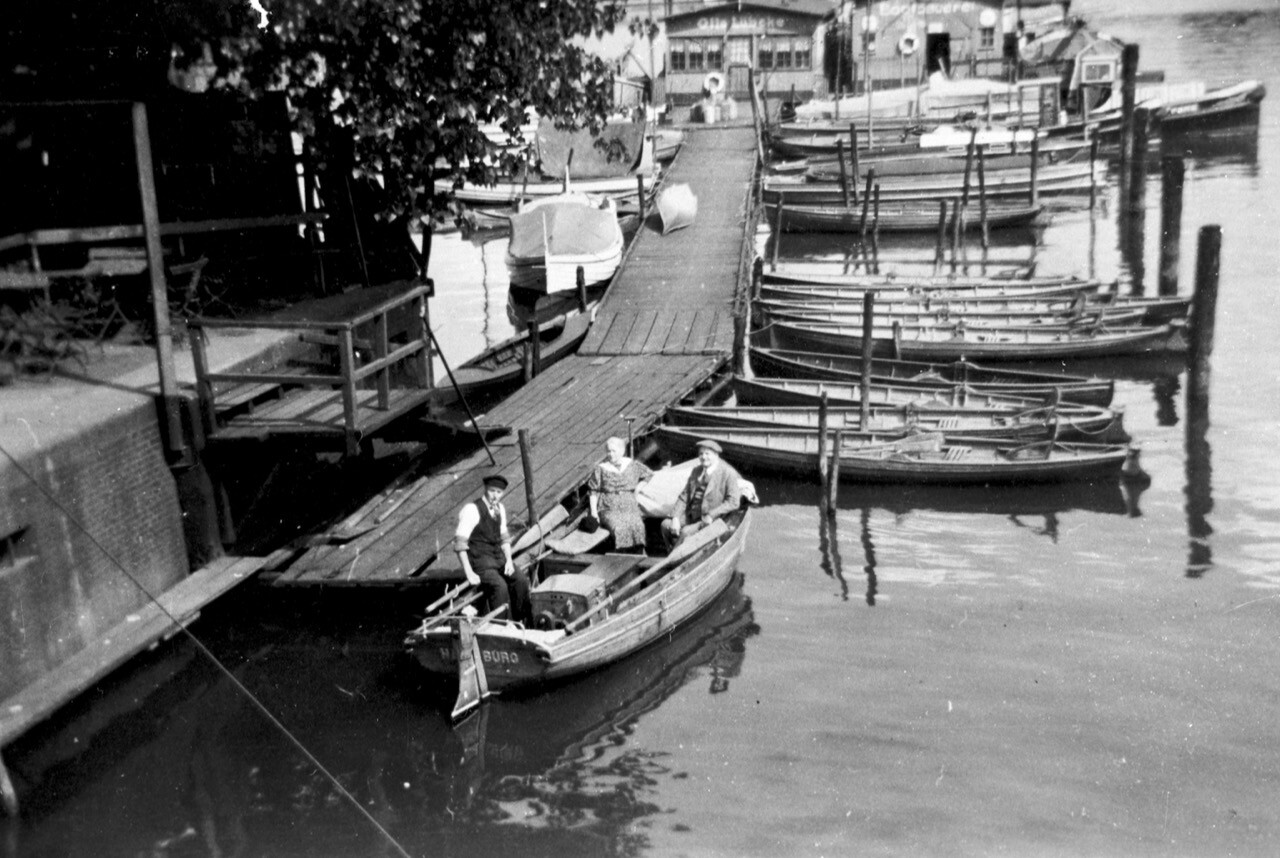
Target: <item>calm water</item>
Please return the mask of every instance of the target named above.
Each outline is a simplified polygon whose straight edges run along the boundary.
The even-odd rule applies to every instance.
[[[340,600],[240,594],[208,611],[196,628],[238,677],[410,855],[1050,855],[1271,856],[1280,849],[1280,476],[1274,449],[1280,357],[1272,342],[1280,317],[1279,112],[1280,11],[1270,1],[1241,12],[1195,12],[1218,4],[1145,1],[1120,18],[1092,0],[1074,7],[1105,31],[1141,42],[1143,67],[1165,68],[1170,80],[1262,78],[1271,90],[1256,137],[1200,145],[1188,163],[1183,236],[1183,288],[1189,288],[1198,228],[1223,226],[1223,259],[1208,431],[1187,430],[1184,376],[1156,367],[1123,367],[1117,396],[1152,483],[1139,493],[1108,486],[990,491],[843,489],[835,525],[824,526],[814,485],[766,479],[739,585],[667,645],[542,698],[497,701],[459,732],[441,716],[443,693],[400,654],[399,637],[414,606],[395,599]],[[394,855],[397,849],[292,744],[188,643],[164,646],[5,756],[29,802],[25,819],[0,825],[0,855]],[[449,358],[456,361],[509,334],[501,247],[438,240],[436,322],[450,318]],[[1057,214],[1036,251],[1042,271],[1092,273],[1155,291],[1159,189],[1153,178],[1142,250],[1122,252],[1113,199],[1096,220],[1083,211]]]

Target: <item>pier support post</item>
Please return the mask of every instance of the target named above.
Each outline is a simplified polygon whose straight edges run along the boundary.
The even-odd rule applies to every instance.
[[[1136,98],[1136,79],[1139,57],[1139,46],[1133,43],[1123,45],[1121,60],[1121,84],[1122,106],[1119,162],[1121,175],[1127,175],[1128,166],[1134,151],[1134,113]]]
[[[1158,294],[1162,296],[1172,296],[1177,294],[1180,262],[1180,239],[1183,205],[1183,193],[1185,170],[1185,160],[1178,156],[1164,156],[1161,162],[1162,180],[1161,203],[1161,240],[1158,279]]]
[[[1145,204],[1146,170],[1146,161],[1153,116],[1151,110],[1145,107],[1139,107],[1134,111],[1133,126],[1133,149],[1128,169],[1128,194],[1125,202],[1131,215],[1144,208]]]
[[[1038,192],[1038,172],[1039,150],[1039,136],[1032,138],[1030,152],[1030,179],[1029,204],[1033,206],[1037,206],[1039,201]]]
[[[579,307],[580,311],[585,313],[588,306],[587,290],[585,278],[585,272],[583,266],[576,267],[575,284]]]
[[[936,238],[934,265],[934,274],[940,274],[945,258],[945,250],[947,215],[947,200],[939,200],[939,214]]]
[[[863,302],[862,350],[861,361],[860,396],[860,427],[864,432],[870,430],[870,394],[874,323],[874,308],[876,293],[873,289],[864,293]]]
[[[530,528],[535,527],[538,521],[538,516],[535,503],[535,494],[533,478],[532,447],[529,430],[523,428],[518,430],[518,441],[520,450],[523,473],[528,524]]]
[[[540,374],[541,368],[541,343],[539,333],[539,326],[536,318],[529,321],[528,326],[528,336],[530,359],[530,378],[536,377]]]
[[[1208,225],[1201,228],[1198,241],[1195,288],[1188,328],[1190,339],[1188,345],[1188,397],[1195,395],[1207,400],[1209,390],[1210,358],[1213,346],[1217,297],[1220,267],[1221,227],[1217,225]]]
[[[831,440],[831,448],[827,478],[827,515],[831,518],[835,518],[838,507],[838,489],[840,477],[842,438],[842,430],[836,428]]]
[[[982,247],[985,251],[989,248],[989,232],[985,174],[985,146],[979,146],[977,150],[977,170]]]

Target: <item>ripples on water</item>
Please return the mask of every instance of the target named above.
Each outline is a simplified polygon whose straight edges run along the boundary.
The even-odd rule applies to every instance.
[[[410,854],[705,855],[1272,855],[1280,838],[1275,772],[1280,770],[1280,646],[1280,470],[1276,463],[1280,246],[1277,180],[1280,13],[1270,1],[1232,12],[1197,12],[1188,0],[1148,0],[1125,9],[1074,7],[1111,33],[1141,42],[1143,65],[1213,85],[1257,76],[1270,87],[1257,134],[1189,142],[1181,278],[1189,290],[1197,231],[1206,223],[1224,226],[1223,265],[1208,425],[1187,419],[1184,374],[1161,363],[1118,366],[1117,398],[1152,481],[1140,491],[1116,484],[976,490],[843,487],[834,520],[820,514],[816,485],[765,477],[741,580],[708,614],[662,647],[541,697],[497,701],[459,731],[446,725],[447,690],[429,683],[399,650],[414,607],[397,600],[279,602],[246,592],[208,612],[196,629]],[[5,756],[32,802],[22,823],[0,823],[4,854],[392,854],[383,839],[273,727],[185,644],[161,648]],[[501,241],[477,246],[446,235],[435,241],[433,319],[450,361],[460,361],[510,334]],[[1034,248],[1042,271],[1092,274],[1153,293],[1158,260],[1159,178],[1151,176],[1141,249],[1120,240],[1112,196],[1097,216],[1059,211]]]

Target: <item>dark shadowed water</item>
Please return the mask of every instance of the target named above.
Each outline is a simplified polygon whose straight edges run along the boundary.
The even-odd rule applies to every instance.
[[[428,682],[398,647],[415,605],[399,600],[241,593],[207,611],[195,630],[310,752],[309,759],[188,642],[165,645],[5,755],[28,805],[22,820],[0,824],[0,855],[396,855],[392,837],[411,855],[868,855],[1269,856],[1280,852],[1280,471],[1275,452],[1280,403],[1280,289],[1280,73],[1280,8],[1270,1],[1214,12],[1221,4],[1141,0],[1120,18],[1099,0],[1074,7],[1109,33],[1140,42],[1142,66],[1213,85],[1260,77],[1271,91],[1255,133],[1189,143],[1183,229],[1182,289],[1190,289],[1198,229],[1222,225],[1223,257],[1208,421],[1187,419],[1185,372],[1166,366],[1121,366],[1117,397],[1152,481],[1142,492],[1116,485],[957,490],[843,487],[834,524],[819,514],[816,485],[758,478],[761,500],[738,583],[702,618],[661,647],[541,697],[494,701],[460,731],[446,724],[447,690]],[[1144,242],[1121,241],[1113,191],[1096,218],[1083,211],[1057,213],[1035,248],[1041,272],[1094,273],[1155,294],[1160,180],[1151,177]],[[501,247],[438,238],[436,320],[456,361],[509,334]],[[332,774],[370,816],[365,817],[316,766]]]

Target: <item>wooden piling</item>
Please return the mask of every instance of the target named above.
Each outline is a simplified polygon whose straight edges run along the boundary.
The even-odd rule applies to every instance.
[[[875,167],[869,167],[867,174],[865,191],[862,202],[862,206],[859,227],[859,233],[862,239],[865,240],[872,189],[875,178]]]
[[[1158,281],[1158,294],[1162,296],[1173,296],[1178,294],[1178,278],[1180,263],[1180,237],[1182,220],[1185,161],[1181,156],[1164,156],[1161,163],[1162,180],[1161,205],[1161,239]]]
[[[585,271],[583,266],[577,266],[575,274],[575,285],[578,301],[580,311],[585,313],[588,306],[587,288],[585,278]]]
[[[1188,328],[1188,396],[1208,397],[1210,371],[1210,358],[1213,346],[1217,297],[1220,269],[1221,227],[1217,225],[1206,225],[1200,229],[1197,251],[1196,277]]]
[[[829,462],[829,468],[826,481],[827,499],[827,513],[829,517],[835,518],[838,507],[838,490],[840,478],[842,438],[842,430],[836,429],[832,435]]]
[[[647,202],[644,184],[644,176],[638,174],[636,178],[638,201],[639,220],[642,227],[647,217],[646,205],[647,207]]]
[[[1096,208],[1097,196],[1097,160],[1099,145],[1099,140],[1095,137],[1090,142],[1090,189],[1089,206],[1091,211]]]
[[[989,232],[987,202],[985,182],[985,146],[979,146],[977,152],[977,167],[982,246],[985,252],[989,247]]]
[[[951,269],[953,273],[957,270],[962,228],[963,208],[961,198],[957,197],[953,201],[951,248]]]
[[[826,477],[826,462],[828,443],[828,396],[825,390],[820,395],[818,410],[817,467],[819,480],[825,487]]]
[[[870,417],[870,391],[872,368],[872,356],[874,340],[874,306],[876,294],[875,290],[867,290],[863,298],[861,358],[860,399],[860,428],[864,431],[869,431]]]
[[[1146,162],[1153,111],[1146,107],[1139,107],[1134,110],[1133,129],[1133,150],[1128,169],[1128,193],[1125,204],[1131,214],[1145,209]]]
[[[947,214],[947,200],[939,200],[939,214],[936,238],[936,242],[934,262],[934,274],[940,273],[945,257],[945,249]]]
[[[857,187],[860,176],[858,133],[857,127],[855,123],[850,123],[850,129],[852,178],[856,203],[856,197]]]
[[[771,257],[771,270],[776,271],[782,230],[782,224],[784,201],[784,194],[780,191],[778,195],[777,204],[773,234],[773,245]]]
[[[1039,149],[1039,140],[1038,136],[1034,136],[1031,142],[1030,159],[1030,179],[1029,202],[1031,206],[1036,206],[1039,204],[1038,193],[1038,171]]]
[[[871,230],[872,262],[874,273],[879,274],[879,224],[880,202],[880,186],[877,182],[873,189],[874,196],[873,207],[873,214]]]
[[[541,370],[541,342],[539,334],[539,326],[536,318],[529,321],[528,326],[528,334],[530,347],[531,363],[531,378],[540,374]]]
[[[966,147],[966,152],[961,193],[961,204],[966,206],[969,202],[972,170],[976,146],[977,129],[972,129],[970,140]]]
[[[851,208],[851,203],[849,192],[848,178],[846,174],[843,140],[837,137],[836,144],[836,149],[839,171],[839,182],[843,200],[846,208]]]
[[[1119,165],[1121,174],[1125,176],[1134,151],[1134,113],[1136,101],[1136,79],[1139,56],[1139,46],[1133,43],[1123,45],[1121,59],[1121,85],[1122,103]]]
[[[536,509],[534,483],[533,478],[532,447],[530,430],[522,428],[517,431],[520,450],[527,508],[527,520],[530,528],[535,527],[538,521],[538,515]]]

